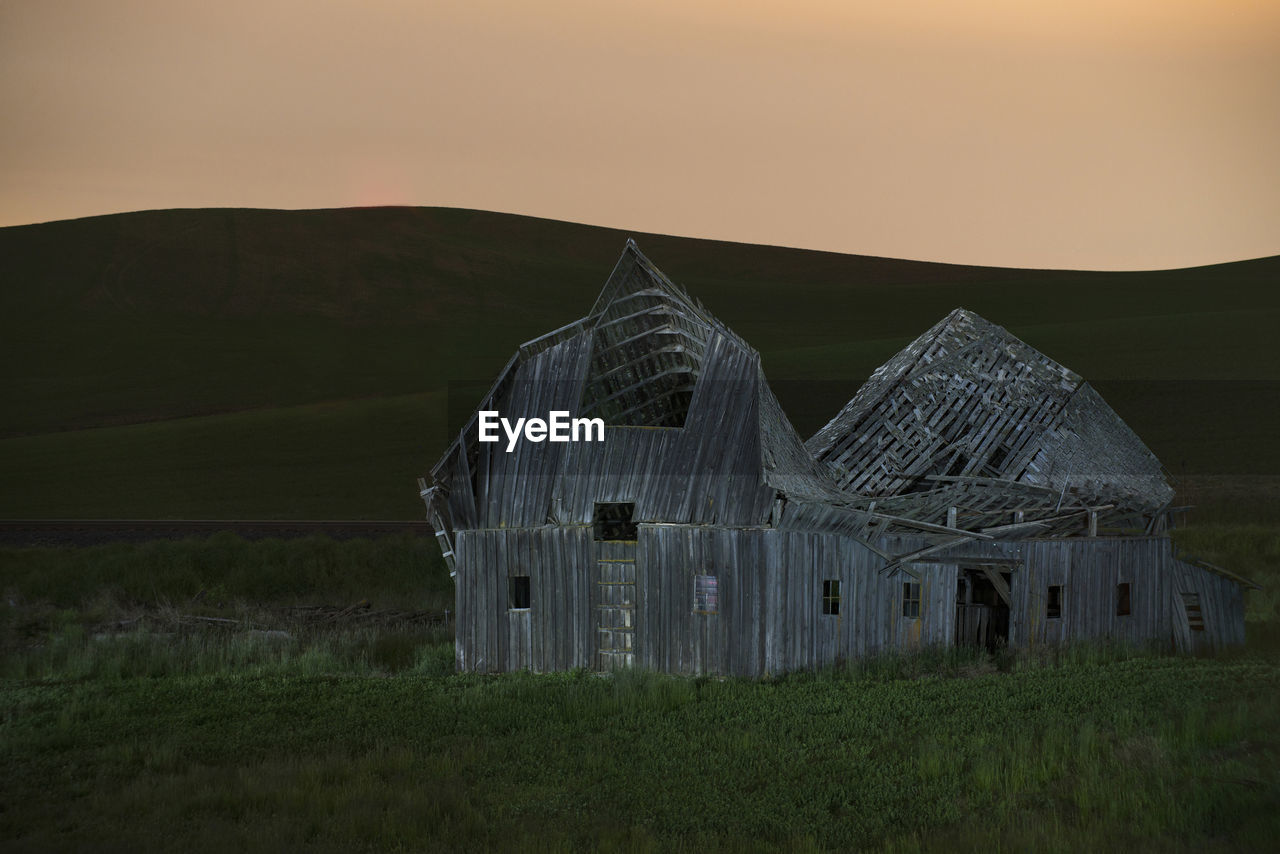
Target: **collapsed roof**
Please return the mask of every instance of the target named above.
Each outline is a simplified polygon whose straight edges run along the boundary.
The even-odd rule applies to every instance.
[[[876,370],[840,413],[805,444],[814,457],[828,464],[841,489],[875,500],[878,509],[924,521],[943,519],[952,507],[952,526],[979,528],[1020,523],[1022,535],[1061,535],[1081,532],[1080,514],[1093,512],[1096,524],[1121,529],[1163,530],[1173,492],[1158,460],[1083,378],[971,311],[956,309]]]
[[[1082,378],[974,313],[958,308],[877,370],[838,415],[806,443],[801,441],[764,378],[757,352],[663,274],[630,241],[588,315],[520,346],[426,482],[419,483],[447,553],[455,528],[584,523],[592,503],[609,491],[642,497],[636,500],[636,521],[753,525],[845,533],[873,550],[881,535],[912,534],[926,542],[929,554],[972,540],[1083,535],[1104,529],[1162,531],[1172,492],[1151,452]],[[611,450],[528,448],[521,463],[478,442],[477,417],[480,409],[540,415],[554,407],[625,429]],[[923,553],[895,556],[882,553],[893,570]]]

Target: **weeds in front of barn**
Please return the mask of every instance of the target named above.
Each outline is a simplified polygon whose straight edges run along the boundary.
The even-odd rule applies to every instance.
[[[1279,576],[1266,535],[1206,533],[1198,545],[1228,566],[1253,559],[1251,574],[1268,592],[1248,594],[1250,648],[1231,655],[1191,659],[1101,644],[1027,651],[919,650],[761,680],[677,677],[643,672],[482,675],[454,673],[449,627],[406,623],[348,624],[352,586],[309,586],[306,596],[249,603],[225,580],[223,605],[195,595],[229,576],[216,563],[147,604],[129,598],[127,584],[97,592],[69,578],[86,556],[68,561],[67,598],[4,605],[6,647],[0,666],[0,750],[7,772],[0,784],[0,837],[30,849],[101,846],[194,850],[777,850],[1269,850],[1280,833],[1280,657],[1264,641],[1276,623],[1266,603]],[[331,557],[260,560],[258,574],[321,572],[342,549],[314,544],[265,552],[285,556],[318,548]],[[360,581],[374,615],[423,603],[397,597],[399,580],[381,588]],[[321,601],[336,605],[316,618]]]
[[[793,675],[771,680],[684,678],[628,670],[606,677],[587,674],[445,675],[452,647],[427,642],[401,670],[378,665],[357,642],[264,661],[233,640],[193,668],[159,652],[154,638],[126,641],[150,649],[113,659],[92,645],[92,662],[71,658],[62,677],[4,682],[5,719],[0,738],[9,774],[0,829],[33,846],[106,838],[148,848],[486,848],[739,849],[872,847],[915,851],[986,845],[1074,850],[1100,847],[1262,849],[1275,836],[1280,669],[1274,662],[1150,657],[1061,663],[955,677],[922,672],[909,679],[892,675],[898,667]]]

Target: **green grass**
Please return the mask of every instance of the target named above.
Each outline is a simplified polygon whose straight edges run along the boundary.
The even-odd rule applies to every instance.
[[[314,602],[345,603],[359,596],[411,609],[445,604],[452,585],[431,543],[411,538],[247,542],[226,534],[200,540],[81,548],[0,550],[3,634],[0,659],[0,836],[7,850],[90,848],[165,850],[838,850],[1271,851],[1280,825],[1280,614],[1280,536],[1274,526],[1211,526],[1178,532],[1182,549],[1247,571],[1266,589],[1248,594],[1249,648],[1216,658],[1180,658],[1097,644],[1031,651],[921,650],[767,680],[684,678],[645,673],[480,676],[455,672],[447,628],[270,623],[273,607]],[[115,633],[103,624],[148,608],[152,627]],[[205,629],[167,616],[214,613],[236,622]]]
[[[638,235],[652,260],[761,351],[771,383],[804,436],[833,415],[872,369],[958,304],[976,310],[1090,379],[1173,471],[1207,523],[1176,533],[1181,548],[1253,578],[1265,588],[1247,595],[1248,650],[1216,659],[1175,659],[1098,645],[1019,654],[927,650],[767,681],[687,679],[645,673],[458,676],[446,630],[408,625],[322,627],[288,615],[287,606],[372,600],[380,607],[447,608],[453,591],[434,544],[420,540],[245,542],[237,538],[70,549],[0,549],[0,840],[7,850],[777,850],[1273,850],[1280,833],[1280,460],[1277,433],[1276,259],[1164,273],[1103,274],[967,268]],[[414,479],[432,463],[472,400],[449,400],[448,382],[470,381],[477,396],[519,343],[584,314],[622,248],[623,232],[472,211],[381,209],[310,212],[175,210],[0,230],[0,376],[9,404],[0,416],[0,517],[420,518]]]
[[[413,483],[445,448],[449,435],[519,344],[587,312],[622,248],[626,232],[522,217],[447,209],[350,209],[294,212],[226,210],[150,212],[0,229],[0,375],[9,404],[0,415],[0,517],[120,517],[421,518]],[[761,352],[770,381],[800,433],[807,436],[833,416],[874,368],[958,304],[976,310],[1090,379],[1176,475],[1280,478],[1280,450],[1270,437],[1280,430],[1280,353],[1271,343],[1280,315],[1274,282],[1280,259],[1153,273],[1097,273],[960,267],[636,234],[653,260]],[[1280,520],[1280,501],[1258,503],[1250,494],[1240,504],[1254,521]],[[476,386],[450,402],[449,382]],[[1207,504],[1226,506],[1216,492]]]
[[[360,664],[316,673],[317,656],[286,667],[252,666],[223,673],[164,675],[105,673],[90,678],[0,683],[6,713],[0,736],[5,768],[0,835],[24,847],[99,845],[167,850],[314,848],[324,850],[572,850],[734,850],[879,848],[940,850],[1032,846],[1052,850],[1268,850],[1277,832],[1280,667],[1273,662],[1135,658],[1105,663],[1022,668],[962,678],[881,678],[854,673],[818,674],[763,682],[702,680],[629,673],[603,679],[585,674],[489,678],[435,675],[440,659],[429,654],[391,679]]]
[[[433,465],[424,436],[443,433],[441,395],[420,394],[171,420],[133,425],[37,435],[0,440],[0,480],[12,487],[0,491],[0,518],[422,519],[425,512],[415,480]]]
[[[120,603],[174,603],[198,598],[206,603],[244,601],[267,605],[345,604],[363,599],[376,600],[380,605],[419,609],[452,607],[454,589],[435,540],[408,536],[344,540],[316,537],[288,540],[246,540],[226,532],[204,539],[107,544],[80,548],[0,548],[0,587],[9,599],[67,609],[87,609],[104,595]]]
[[[183,626],[177,631],[152,630],[145,627],[124,632],[89,632],[68,613],[69,620],[41,637],[40,642],[11,650],[0,663],[0,674],[6,679],[29,682],[95,681],[169,677],[217,676],[297,678],[340,674],[348,676],[382,676],[400,673],[446,675],[455,671],[452,626],[381,626],[354,628],[340,623],[330,626],[293,622],[289,629],[250,629],[254,615],[250,610],[241,624],[218,629]]]

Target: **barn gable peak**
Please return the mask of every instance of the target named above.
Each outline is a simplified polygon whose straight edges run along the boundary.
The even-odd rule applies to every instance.
[[[709,345],[720,324],[650,262],[630,239],[585,323],[591,331],[591,352],[582,395],[582,413],[589,417],[602,416],[607,424],[618,426],[683,427]]]
[[[629,237],[619,258],[587,317],[596,321],[614,302],[647,292],[662,295],[694,317],[705,323],[718,323],[698,301],[689,296],[685,290],[670,279],[645,256],[634,239]]]

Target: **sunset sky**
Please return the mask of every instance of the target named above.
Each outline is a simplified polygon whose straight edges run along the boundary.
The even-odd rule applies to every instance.
[[[195,3],[124,0],[0,0],[0,226],[151,208],[227,206],[302,208],[395,204],[482,208],[647,231],[919,259],[1016,266],[1120,269],[1176,267],[1280,254],[1280,3],[1275,0],[950,0],[753,2],[749,0],[577,0],[433,2],[261,0]]]

